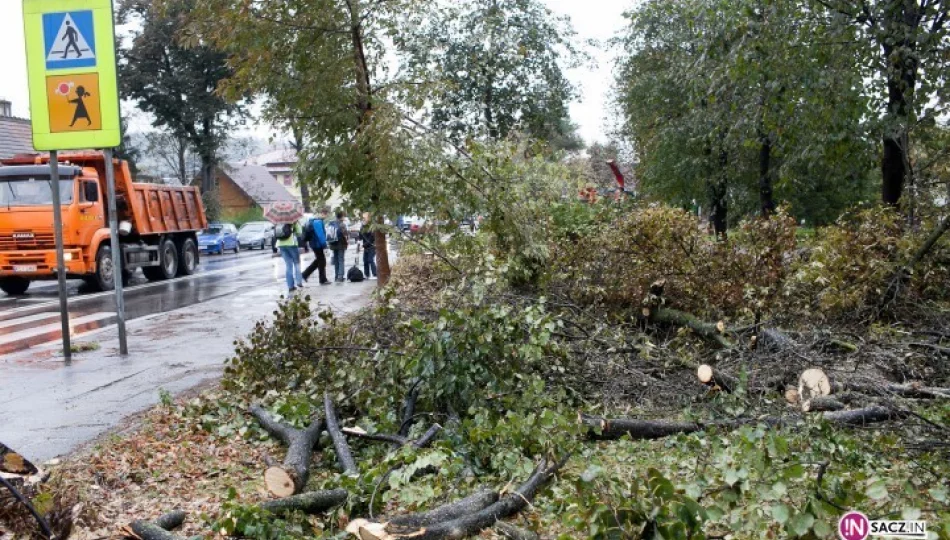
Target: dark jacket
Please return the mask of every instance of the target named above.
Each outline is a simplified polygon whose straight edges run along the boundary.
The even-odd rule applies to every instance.
[[[367,230],[369,225],[365,225],[360,229],[359,237],[362,242],[362,246],[364,249],[375,248],[375,233],[371,230]]]

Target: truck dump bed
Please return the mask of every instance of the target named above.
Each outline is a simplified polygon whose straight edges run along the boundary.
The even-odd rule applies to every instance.
[[[202,230],[208,226],[199,189],[189,186],[181,187],[142,183],[133,183],[126,162],[119,160],[113,160],[115,178],[118,216],[119,220],[129,221],[133,227],[133,231],[142,236]],[[59,163],[95,168],[105,194],[105,164],[103,154],[96,152],[77,152],[75,153],[60,153],[58,159]],[[49,155],[21,155],[1,162],[6,165],[34,165],[49,164]]]

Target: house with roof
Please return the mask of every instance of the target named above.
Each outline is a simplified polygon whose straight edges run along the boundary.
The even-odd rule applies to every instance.
[[[238,213],[256,207],[262,208],[271,203],[281,201],[297,201],[297,198],[278,182],[266,168],[260,165],[243,163],[222,163],[216,170],[216,178],[222,213]]]
[[[0,100],[0,159],[9,158],[17,154],[28,153],[34,153],[32,138],[31,124],[29,119],[20,118],[12,116],[12,102],[5,100]]]
[[[297,152],[291,148],[284,148],[271,151],[257,156],[250,160],[264,167],[268,170],[278,183],[292,193],[298,202],[302,202],[302,194],[295,170],[298,159]],[[315,209],[325,204],[332,208],[336,208],[343,204],[344,200],[341,191],[337,186],[327,200],[315,200],[311,193],[310,207]]]

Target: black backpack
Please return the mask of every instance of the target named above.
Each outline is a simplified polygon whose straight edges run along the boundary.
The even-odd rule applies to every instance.
[[[275,231],[275,235],[278,240],[285,240],[290,238],[293,234],[293,225],[288,223],[284,223],[277,226]]]
[[[315,233],[312,219],[308,219],[306,223],[303,228],[303,236],[302,241],[306,243],[310,242],[315,238]]]
[[[347,274],[347,279],[352,282],[360,282],[364,281],[364,276],[362,271],[358,268],[359,256],[354,261],[354,265],[350,268]]]

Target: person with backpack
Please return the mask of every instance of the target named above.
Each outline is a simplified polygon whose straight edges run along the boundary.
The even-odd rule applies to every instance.
[[[364,213],[363,218],[363,222],[359,234],[359,239],[362,243],[363,251],[363,273],[366,279],[377,279],[375,235],[372,225],[369,213]]]
[[[307,281],[314,271],[318,271],[320,285],[329,285],[331,282],[327,279],[326,270],[326,266],[325,249],[328,247],[326,235],[326,222],[329,212],[329,208],[324,208],[319,217],[315,217],[310,219],[304,229],[304,237],[314,252],[315,258],[313,262],[304,270],[302,274],[304,281]]]
[[[277,247],[285,264],[285,275],[288,288],[291,293],[303,286],[303,279],[300,267],[300,255],[297,237],[302,234],[302,229],[298,222],[288,223],[277,224],[275,228],[276,247]]]
[[[335,271],[335,282],[340,283],[345,282],[345,255],[348,244],[348,236],[349,232],[344,221],[345,215],[341,209],[336,212],[336,219],[327,224],[326,235],[327,244],[333,252],[334,259],[333,260]]]

